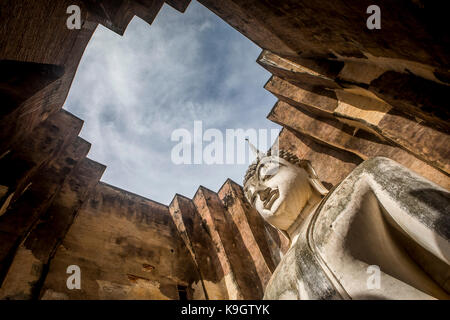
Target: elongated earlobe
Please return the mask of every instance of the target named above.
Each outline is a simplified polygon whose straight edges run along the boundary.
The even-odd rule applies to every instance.
[[[320,180],[316,178],[311,178],[311,176],[308,180],[313,189],[314,189],[322,195],[324,195],[328,194],[329,191],[325,187],[321,182]]]
[[[314,189],[322,195],[326,195],[329,192],[327,188],[323,185],[314,169],[309,161],[305,161],[305,169],[307,172],[309,176],[308,180],[310,184],[313,188]]]

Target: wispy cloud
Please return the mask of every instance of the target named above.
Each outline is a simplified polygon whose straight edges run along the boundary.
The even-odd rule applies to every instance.
[[[192,2],[187,11],[182,15],[165,4],[152,26],[135,17],[122,37],[101,26],[96,31],[84,55],[65,105],[66,109],[85,120],[81,136],[92,143],[89,157],[108,166],[102,180],[106,182],[166,204],[178,193],[191,197],[201,184],[216,191],[228,177],[240,183],[247,165],[174,165],[171,161],[171,151],[175,143],[170,140],[172,131],[178,128],[192,130],[194,120],[202,120],[204,128],[217,128],[221,130],[236,128],[274,128],[278,127],[265,118],[276,99],[262,88],[270,75],[255,62],[261,50],[251,42],[197,2]]]

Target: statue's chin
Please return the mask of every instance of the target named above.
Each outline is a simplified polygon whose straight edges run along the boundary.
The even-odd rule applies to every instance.
[[[297,188],[301,192],[295,193],[288,193],[288,194],[281,192],[281,196],[273,203],[271,210],[264,210],[263,216],[267,222],[281,230],[286,230],[295,222],[298,217],[300,213],[305,207],[309,199],[307,189],[303,188]],[[304,188],[304,185],[300,186]]]
[[[285,206],[286,203],[284,198],[280,197],[274,201],[270,210],[263,209],[258,212],[263,216],[266,221],[275,227],[283,230],[290,221],[289,217],[289,212]]]

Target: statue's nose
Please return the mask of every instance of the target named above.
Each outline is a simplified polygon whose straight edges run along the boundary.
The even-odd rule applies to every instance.
[[[272,188],[268,187],[263,190],[258,191],[258,194],[261,200],[261,201],[265,201],[269,195],[271,190],[271,189]]]

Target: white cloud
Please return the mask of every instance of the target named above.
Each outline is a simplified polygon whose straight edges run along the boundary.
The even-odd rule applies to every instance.
[[[205,129],[214,127],[223,130],[227,128],[278,128],[265,118],[276,100],[262,88],[270,75],[254,62],[261,50],[197,2],[192,2],[184,15],[165,5],[151,26],[135,17],[122,37],[99,25],[84,55],[65,105],[66,109],[85,120],[81,136],[92,143],[89,157],[108,166],[102,180],[117,186],[167,204],[177,192],[192,197],[200,184],[216,191],[228,177],[241,182],[246,166],[238,165],[210,166],[206,165],[176,166],[170,162],[171,149],[176,143],[170,141],[171,132],[179,127],[192,130],[194,120],[202,120]]]

